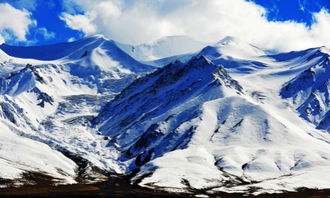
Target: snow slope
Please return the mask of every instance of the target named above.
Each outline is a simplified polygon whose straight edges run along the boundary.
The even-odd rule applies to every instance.
[[[61,153],[52,149],[46,145],[18,135],[21,132],[14,125],[3,120],[0,121],[1,132],[0,145],[1,145],[0,156],[0,161],[1,167],[0,172],[1,178],[9,180],[14,179],[19,179],[24,177],[24,173],[45,173],[55,178],[60,183],[75,183],[76,171],[77,167],[75,163],[66,157]],[[14,130],[17,133],[13,133]]]

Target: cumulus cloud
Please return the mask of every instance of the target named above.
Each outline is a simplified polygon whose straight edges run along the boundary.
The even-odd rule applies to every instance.
[[[96,32],[96,28],[88,15],[72,15],[65,13],[60,17],[60,18],[65,21],[68,27],[75,30],[80,30],[84,32],[86,34],[92,34]]]
[[[293,50],[325,45],[330,46],[330,40],[328,36],[330,25],[330,12],[324,9],[318,13],[314,13],[314,23],[309,27],[302,23],[291,21],[279,22],[266,20],[267,11],[262,7],[250,1],[240,0],[143,0],[136,1],[128,0],[97,0],[93,1],[75,0],[66,0],[65,7],[68,12],[61,14],[61,19],[65,21],[70,28],[83,31],[86,35],[96,33],[101,33],[113,39],[121,42],[134,44],[148,42],[164,36],[177,35],[188,35],[196,39],[211,42],[215,42],[226,36],[231,36],[236,37],[261,47],[269,49],[286,50]]]
[[[4,4],[0,4],[0,41],[4,42],[6,40],[14,39],[14,38],[21,41],[25,41],[26,39],[26,35],[28,32],[30,24],[31,25],[35,25],[36,23],[31,17],[31,13],[25,10],[21,10],[17,9],[6,3],[2,3]]]

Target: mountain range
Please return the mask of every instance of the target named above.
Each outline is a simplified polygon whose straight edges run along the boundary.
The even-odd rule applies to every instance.
[[[128,175],[131,183],[150,188],[194,194],[201,191],[211,194],[219,192],[242,192],[265,193],[293,191],[303,187],[321,189],[330,187],[330,110],[330,51],[325,46],[298,51],[273,53],[232,37],[227,37],[216,43],[201,42],[185,36],[166,37],[148,44],[133,46],[110,40],[101,35],[94,35],[72,42],[43,46],[22,47],[0,44],[0,142],[1,186],[32,184],[36,182],[32,175],[40,174],[51,178],[55,184],[83,183],[102,181],[114,175]]]

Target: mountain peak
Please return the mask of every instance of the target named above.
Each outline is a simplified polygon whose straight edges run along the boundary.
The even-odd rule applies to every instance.
[[[250,59],[253,57],[261,56],[266,54],[263,50],[255,46],[241,40],[237,38],[229,36],[227,36],[218,42],[214,45],[208,46],[203,49],[199,54],[204,55],[209,58],[213,61],[216,59],[226,56],[226,57],[230,57],[238,59]]]
[[[231,36],[227,36],[225,37],[215,44],[222,45],[227,45],[231,43],[239,41],[240,40],[236,38]]]
[[[111,39],[109,39],[105,36],[102,34],[95,34],[88,36],[81,39],[86,39],[91,38],[98,39],[109,40]]]

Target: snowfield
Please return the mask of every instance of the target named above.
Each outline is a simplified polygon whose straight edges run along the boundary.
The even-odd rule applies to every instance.
[[[40,172],[56,178],[59,183],[75,183],[81,174],[81,161],[85,164],[84,174],[98,182],[104,173],[133,174],[131,181],[145,187],[178,192],[194,192],[202,190],[210,194],[220,192],[252,192],[256,194],[298,190],[302,187],[311,188],[330,188],[330,104],[330,57],[328,49],[321,47],[294,52],[271,54],[257,47],[228,36],[215,44],[209,44],[182,37],[168,37],[150,44],[131,46],[108,40],[99,34],[73,42],[48,46],[26,47],[17,47],[4,44],[0,46],[0,137],[0,152],[0,178],[16,180],[28,172]]]

